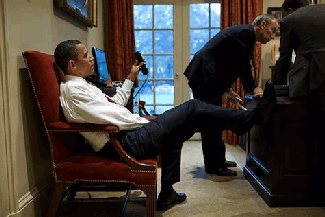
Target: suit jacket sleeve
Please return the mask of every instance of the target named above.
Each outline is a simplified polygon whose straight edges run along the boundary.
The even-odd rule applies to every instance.
[[[240,74],[240,78],[243,85],[244,91],[245,89],[246,94],[252,93],[254,91],[255,85],[254,80],[252,74],[252,70],[251,65],[249,60],[248,62],[244,63],[243,62],[243,67],[242,72],[244,72]]]
[[[280,39],[280,47],[279,49],[280,53],[280,57],[276,64],[275,71],[275,75],[274,84],[286,84],[286,80],[288,71],[291,64],[292,55],[293,49],[293,39],[291,35],[291,26],[287,23],[291,23],[285,19],[280,23],[281,38]]]

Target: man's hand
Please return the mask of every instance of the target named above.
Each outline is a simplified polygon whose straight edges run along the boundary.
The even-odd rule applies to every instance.
[[[107,87],[112,87],[112,81],[110,77],[106,82],[103,83],[106,84]]]
[[[230,97],[234,98],[238,97],[236,98],[240,98],[240,97],[235,91],[232,90],[228,93]]]
[[[254,91],[254,98],[258,97],[262,97],[263,95],[263,89],[260,87],[256,87]]]
[[[133,64],[131,69],[131,73],[128,75],[127,79],[128,79],[134,82],[137,77],[138,76],[140,67],[145,63],[141,62],[139,65],[136,63]]]
[[[237,104],[242,102],[241,98],[240,97],[236,92],[231,89],[232,90],[230,90],[225,93],[229,101],[230,101]]]

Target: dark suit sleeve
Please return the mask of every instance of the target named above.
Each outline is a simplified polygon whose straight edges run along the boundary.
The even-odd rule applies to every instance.
[[[275,71],[275,75],[274,84],[286,84],[286,80],[288,71],[291,64],[292,55],[293,49],[292,43],[291,28],[289,24],[290,23],[287,19],[285,22],[283,20],[280,24],[281,37],[280,40],[280,47],[279,49],[280,53],[280,57],[276,63]]]
[[[251,62],[245,62],[247,63],[243,63],[242,73],[240,73],[240,78],[243,85],[244,89],[246,93],[247,94],[248,94],[253,92],[255,87],[254,80],[252,74],[252,69],[250,63]]]
[[[243,85],[244,89],[246,93],[250,93],[254,91],[255,86],[254,81],[252,74],[251,59],[252,59],[254,55],[253,55],[255,43],[255,39],[256,37],[252,26],[247,27],[246,25],[246,28],[241,31],[238,32],[237,37],[234,37],[235,43],[233,44],[237,47],[232,50],[232,52],[231,56],[235,59],[236,59],[236,62],[233,62],[234,66],[232,66],[236,69],[239,76]]]

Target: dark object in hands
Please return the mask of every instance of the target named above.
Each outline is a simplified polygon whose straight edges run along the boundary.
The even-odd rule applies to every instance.
[[[140,52],[138,51],[136,52],[135,53],[135,59],[136,59],[138,63],[144,62],[144,60]],[[145,63],[142,63],[144,64],[140,67],[140,71],[145,75],[149,74],[148,73],[148,70]]]
[[[226,93],[226,95],[229,101],[233,103],[238,105],[240,109],[244,110],[248,110],[243,106],[241,105],[242,101],[240,98],[232,96],[228,93]]]

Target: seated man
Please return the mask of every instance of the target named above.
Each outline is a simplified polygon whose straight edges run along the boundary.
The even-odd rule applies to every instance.
[[[273,87],[270,83],[266,83],[264,94],[257,106],[252,111],[244,111],[228,109],[213,105],[197,100],[190,100],[160,115],[156,119],[149,121],[136,114],[132,114],[125,106],[130,96],[132,86],[139,72],[139,67],[135,64],[131,67],[131,72],[125,81],[121,89],[110,99],[96,87],[88,83],[84,78],[94,73],[94,63],[85,46],[78,40],[69,40],[60,43],[55,50],[55,61],[65,74],[65,78],[60,87],[61,94],[60,99],[64,114],[69,122],[103,124],[112,124],[118,126],[121,131],[118,136],[122,146],[128,154],[138,160],[151,158],[161,154],[162,173],[161,178],[161,190],[157,202],[157,210],[163,211],[186,200],[186,195],[182,193],[176,193],[172,186],[175,183],[180,181],[180,159],[183,142],[189,139],[195,132],[212,127],[218,130],[232,130],[237,134],[242,134],[250,130],[253,124],[261,118],[261,113],[276,101]],[[116,154],[107,134],[102,132],[94,133],[87,133],[82,134],[90,143],[94,151],[107,157],[112,157]]]

